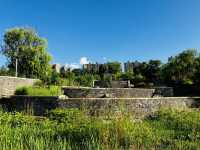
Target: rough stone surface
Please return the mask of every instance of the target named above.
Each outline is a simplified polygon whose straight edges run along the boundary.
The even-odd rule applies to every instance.
[[[91,114],[101,115],[111,111],[114,115],[124,112],[130,113],[130,114],[139,118],[145,116],[154,112],[159,109],[164,107],[173,108],[185,108],[192,107],[196,108],[200,106],[200,97],[171,97],[149,98],[75,98],[59,99],[59,97],[53,96],[49,97],[41,96],[15,96],[8,98],[4,98],[0,100],[0,105],[4,110],[9,111],[21,111],[29,113],[36,115],[44,115],[48,111],[57,108],[73,108],[86,109]]]
[[[13,95],[16,89],[16,88],[24,86],[32,86],[35,82],[39,81],[36,79],[32,79],[22,78],[12,77],[4,76],[0,76],[0,97],[10,96]]]
[[[124,98],[143,97],[168,97],[173,96],[173,88],[163,87],[163,88],[161,87],[152,89],[142,88],[93,88],[75,87],[62,87],[64,94],[71,98],[100,98],[107,97],[108,94],[110,98]]]
[[[99,81],[94,81],[94,87],[98,88],[96,87],[103,88],[129,88],[129,87],[134,85],[130,85],[130,81],[105,81],[97,80]]]

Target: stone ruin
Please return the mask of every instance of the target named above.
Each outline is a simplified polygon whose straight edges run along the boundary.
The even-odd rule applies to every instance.
[[[163,107],[176,107],[180,108],[195,107],[195,108],[200,106],[200,97],[173,97],[173,88],[169,87],[140,88],[135,88],[127,81],[115,81],[111,83],[111,86],[105,87],[96,82],[93,87],[75,87],[63,86],[62,89],[64,95],[60,96],[11,96],[16,88],[17,86],[21,86],[25,84],[33,85],[37,80],[16,78],[0,77],[1,88],[6,89],[6,93],[4,90],[0,89],[2,95],[11,95],[8,97],[0,98],[0,107],[7,111],[23,111],[21,112],[31,111],[30,113],[37,116],[44,115],[47,110],[51,110],[57,108],[73,108],[86,109],[89,113],[94,114],[102,115],[109,111],[109,112],[113,111],[113,115],[119,114],[119,112],[125,111],[138,117],[142,117],[152,113],[159,109]],[[121,110],[122,105],[124,109]]]
[[[62,88],[64,95],[70,98],[136,98],[140,97],[144,98],[161,97],[171,97],[174,95],[173,90],[173,88],[169,87],[164,87],[144,88],[132,88],[134,87],[130,86],[130,83],[125,81],[115,81],[110,84],[111,86],[112,87],[107,86],[103,87],[103,84],[104,86],[105,82],[96,82],[94,85],[94,87],[79,87],[63,86]]]

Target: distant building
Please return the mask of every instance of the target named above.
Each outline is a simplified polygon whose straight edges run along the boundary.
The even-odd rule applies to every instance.
[[[60,73],[61,67],[63,67],[59,64],[53,64],[52,67],[52,69],[58,73]]]
[[[106,65],[104,64],[100,64],[96,63],[94,64],[88,63],[90,64],[83,64],[83,70],[88,72],[91,73],[98,72],[100,68],[101,65]]]
[[[97,63],[93,64],[92,63],[86,64],[83,65],[83,71],[86,71],[90,73],[96,73],[100,71],[100,72],[104,71],[102,72],[109,73],[110,75],[110,71],[112,71],[113,67],[112,69],[113,65],[115,70],[116,68],[116,64],[118,63],[119,65],[119,69],[118,67],[119,72],[122,72],[122,65],[121,63],[115,62],[110,62],[102,64]]]
[[[57,64],[53,64],[52,67],[52,69],[58,73],[69,71],[71,71],[75,69],[80,69],[80,66],[79,66],[75,64],[69,64],[63,65]]]
[[[124,72],[134,72],[134,69],[140,66],[141,64],[141,63],[137,61],[133,62],[127,61],[129,62],[124,63]]]
[[[61,66],[60,71],[60,73],[65,72],[71,69],[66,66]]]

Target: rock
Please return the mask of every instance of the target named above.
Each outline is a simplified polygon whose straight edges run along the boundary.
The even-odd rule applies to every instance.
[[[106,93],[100,98],[112,98],[112,96],[113,95]]]
[[[61,100],[68,99],[69,97],[65,95],[60,95],[59,98]]]

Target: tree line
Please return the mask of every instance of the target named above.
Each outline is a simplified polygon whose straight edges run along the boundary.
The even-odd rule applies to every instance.
[[[36,31],[31,28],[23,28],[12,28],[6,31],[3,37],[3,42],[1,45],[1,52],[7,59],[6,64],[0,68],[0,75],[14,75],[16,71],[16,65],[18,72],[18,76],[22,77],[33,78],[37,78],[42,80],[46,84],[53,84],[76,85],[91,86],[93,80],[130,80],[133,85],[140,86],[144,86],[151,85],[155,86],[162,85],[175,85],[179,84],[188,85],[198,85],[200,81],[200,55],[196,49],[187,49],[183,51],[175,56],[171,56],[165,64],[160,60],[151,60],[147,62],[140,62],[131,69],[126,72],[122,72],[120,68],[121,67],[119,62],[108,62],[108,67],[106,70],[105,66],[100,66],[99,71],[88,71],[83,69],[65,70],[58,73],[53,70],[51,64],[52,56],[48,52],[48,44],[47,39],[40,37]]]

